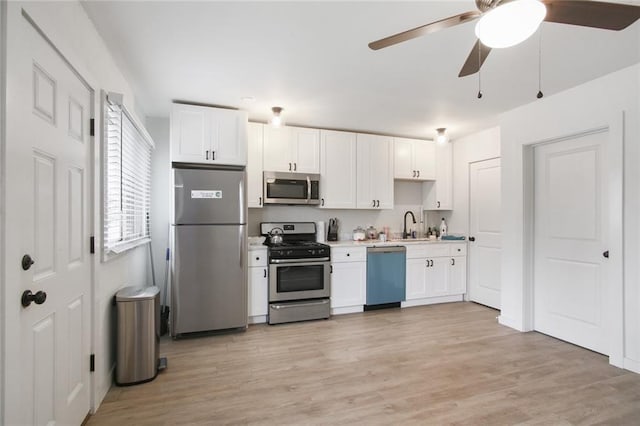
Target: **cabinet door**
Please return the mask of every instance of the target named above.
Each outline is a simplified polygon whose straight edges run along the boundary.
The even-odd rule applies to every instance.
[[[331,288],[331,307],[336,308],[352,306],[361,306],[365,304],[366,278],[366,262],[345,262],[343,263],[332,263]]]
[[[458,256],[450,258],[451,265],[449,275],[449,293],[453,295],[462,294],[466,293],[466,257],[462,256]]]
[[[376,201],[376,207],[382,209],[393,209],[394,202],[393,142],[392,138],[379,136],[376,136],[370,145],[370,174],[371,188],[373,197]]]
[[[248,285],[249,283],[248,300],[248,317],[268,315],[268,286],[267,267],[253,267],[249,269]]]
[[[246,170],[247,172],[247,193],[248,201],[247,203],[249,208],[261,208],[263,205],[263,141],[263,125],[259,123],[248,123],[248,158]]]
[[[291,127],[291,147],[293,166],[294,172],[311,173],[320,173],[320,130],[318,129]]]
[[[211,141],[210,144],[210,159],[212,164],[239,165],[246,165],[247,161],[247,113],[242,111],[230,110],[213,108],[209,108],[210,112]]]
[[[186,162],[203,163],[207,162],[205,155],[210,148],[210,137],[211,133],[209,109],[191,105],[173,104],[171,113],[170,126],[171,161],[180,162]]]
[[[414,258],[406,260],[406,300],[418,299],[427,297],[426,276],[427,266],[427,261],[423,258]]]
[[[413,167],[413,141],[405,138],[394,138],[394,177],[397,179],[414,179],[416,175],[415,170]]]
[[[445,296],[449,294],[449,287],[448,280],[449,282],[450,257],[435,257],[426,259],[430,262],[426,268],[426,279],[427,293],[428,297]]]
[[[325,130],[321,130],[321,179],[320,183],[321,201],[320,208],[356,208],[356,137],[354,133]]]
[[[436,155],[435,142],[431,141],[421,141],[417,140],[414,144],[414,167],[417,172],[417,179],[422,181],[427,180],[432,180],[436,179]]]
[[[435,184],[436,192],[436,198],[439,203],[437,208],[443,210],[452,210],[452,148],[451,143],[446,143],[443,145],[438,145],[436,148],[436,155],[437,159],[436,168],[436,180]]]
[[[264,137],[263,166],[265,171],[289,172],[293,172],[293,162],[291,146],[291,127],[283,127],[277,128],[267,125],[264,128]]]
[[[356,166],[357,176],[356,180],[357,184],[356,196],[357,194],[357,208],[362,209],[376,209],[376,202],[371,178],[373,166],[371,163],[372,151],[375,140],[373,135],[357,134],[356,138],[357,154],[356,152],[357,164]]]

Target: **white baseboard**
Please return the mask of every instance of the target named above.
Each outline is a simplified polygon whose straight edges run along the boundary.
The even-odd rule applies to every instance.
[[[344,307],[336,308],[332,308],[331,310],[331,314],[333,315],[337,315],[355,313],[359,313],[364,311],[364,307],[361,305],[357,306]]]
[[[640,374],[640,362],[638,361],[627,358],[624,358],[623,363],[623,368],[630,371]]]
[[[248,323],[251,324],[255,324],[266,323],[267,321],[267,316],[265,315],[261,315],[263,316],[256,316],[248,317]]]
[[[446,303],[463,301],[463,295],[456,295],[452,296],[446,296],[426,298],[416,299],[401,302],[401,306],[402,308],[435,304],[442,303]]]
[[[498,318],[498,323],[505,326],[509,327],[522,332],[524,330],[521,324],[511,318],[506,317],[503,315],[499,315]]]

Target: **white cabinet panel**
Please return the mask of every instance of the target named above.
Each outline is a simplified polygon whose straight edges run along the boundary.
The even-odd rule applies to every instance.
[[[436,159],[435,144],[433,141],[402,138],[394,138],[394,175],[395,179],[405,179],[422,181],[436,179],[436,174],[435,163]]]
[[[426,269],[426,276],[427,296],[432,297],[445,296],[449,295],[449,277],[450,257],[434,257],[428,259],[429,265]]]
[[[248,316],[251,317],[266,316],[268,311],[268,281],[267,266],[262,267],[253,267],[249,268],[249,277],[248,281],[249,285],[248,298]]]
[[[320,129],[292,127],[285,126],[278,128],[274,128],[270,126],[265,126],[264,135],[264,170],[269,171],[285,172],[320,173]]]
[[[263,125],[259,123],[248,123],[248,158],[246,170],[247,172],[247,199],[249,208],[261,208],[263,204]]]
[[[394,188],[393,181],[393,138],[375,135],[357,134],[357,208],[368,209],[393,209],[393,192]]]
[[[355,133],[321,130],[320,158],[321,170],[320,190],[321,194],[321,208],[356,208],[356,137]]]
[[[273,171],[288,172],[293,171],[293,166],[291,158],[292,155],[290,146],[291,136],[291,127],[286,127],[275,128],[269,125],[264,125],[264,139],[263,166],[265,171]]]
[[[406,262],[406,300],[410,300],[419,299],[427,297],[426,278],[427,261],[423,258],[408,258]]]
[[[173,104],[170,121],[171,123],[170,138],[171,142],[171,157],[172,161],[183,162],[202,162],[205,157],[205,152],[210,149],[210,137],[211,125],[208,110],[204,108],[190,105]]]
[[[333,263],[342,262],[355,262],[366,261],[366,247],[343,247],[339,248],[331,248],[331,258]]]
[[[445,144],[436,146],[436,180],[432,182],[427,182],[423,184],[423,206],[425,210],[451,210],[453,207],[452,186],[452,147],[450,142]]]
[[[458,256],[460,257],[452,257],[449,275],[449,294],[464,294],[466,291],[466,257]]]
[[[294,171],[305,173],[320,173],[320,129],[291,127],[291,144],[293,153]]]
[[[331,289],[331,308],[357,307],[362,308],[365,302],[366,286],[366,262],[341,262],[332,264]]]

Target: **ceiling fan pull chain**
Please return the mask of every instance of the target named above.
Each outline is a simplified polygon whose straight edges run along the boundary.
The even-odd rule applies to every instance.
[[[541,75],[542,65],[541,54],[542,32],[542,28],[541,26],[538,30],[539,34],[539,65],[538,69],[539,73],[538,78],[538,86],[539,90],[537,94],[537,98],[540,99],[544,96],[542,91],[541,90]]]
[[[479,40],[478,51],[478,91],[477,98],[480,99],[482,98],[481,83],[481,67],[482,61],[481,57],[482,53],[482,44]]]

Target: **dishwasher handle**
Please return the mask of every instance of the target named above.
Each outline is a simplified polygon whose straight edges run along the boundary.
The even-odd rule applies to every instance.
[[[406,247],[404,246],[385,246],[381,247],[368,247],[367,249],[367,253],[398,253],[400,252],[405,253],[406,251]]]

